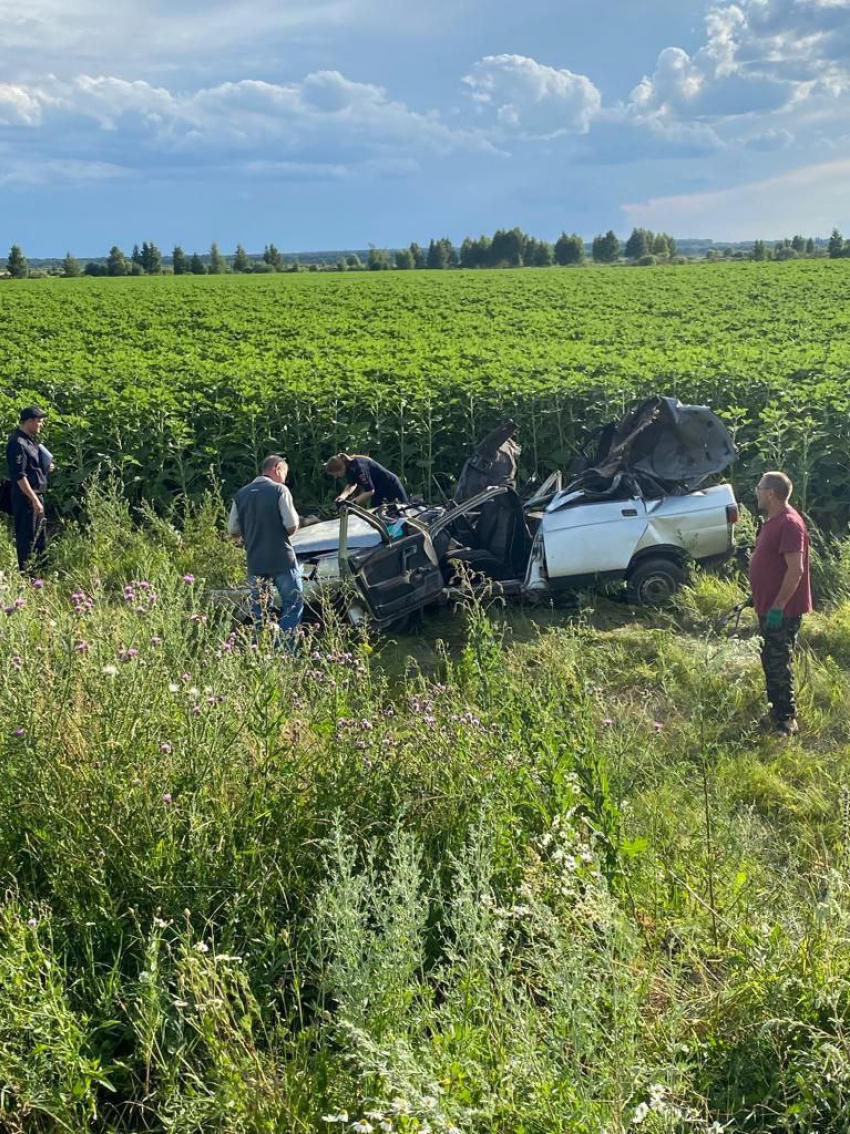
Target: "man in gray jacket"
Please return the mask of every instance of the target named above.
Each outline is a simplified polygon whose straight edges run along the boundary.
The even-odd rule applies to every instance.
[[[295,645],[295,632],[300,622],[304,608],[301,576],[289,537],[297,531],[300,523],[290,492],[285,483],[288,472],[287,462],[279,454],[265,457],[260,475],[237,492],[229,515],[228,530],[233,537],[242,536],[247,552],[248,581],[251,589],[252,613],[258,636],[263,626],[263,615],[272,605],[272,586],[276,586],[281,598],[278,646],[293,652]]]

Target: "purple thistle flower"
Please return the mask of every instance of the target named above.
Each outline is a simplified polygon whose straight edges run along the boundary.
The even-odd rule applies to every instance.
[[[168,742],[164,742],[160,744],[160,750],[162,753],[167,755],[172,753],[173,749],[172,745]]]
[[[32,580],[32,585],[34,589],[40,589],[44,587],[44,580],[39,578]]]
[[[146,590],[150,589],[151,585],[148,581],[142,580],[137,584],[140,589]]]
[[[603,725],[610,727],[614,725],[614,719],[610,717],[603,718]]]
[[[16,670],[20,670],[23,665],[23,661],[21,657],[17,655],[12,657],[11,662],[12,667]]]
[[[18,610],[26,606],[26,599],[22,597],[18,597],[15,601],[14,605]]]
[[[664,727],[663,722],[655,720],[652,727],[656,732],[660,732]]]
[[[88,651],[89,647],[89,642],[85,640],[81,640],[76,643],[74,648],[76,652],[81,653]]]
[[[187,584],[191,584],[195,582],[195,577],[192,573],[187,573],[182,577],[182,581]]]
[[[14,730],[14,735],[19,738],[25,736],[25,729],[19,727]]]
[[[157,646],[162,644],[162,638],[158,636],[152,636],[149,643],[153,646]]]
[[[162,795],[161,799],[164,804],[170,804],[174,801],[171,793],[166,792]]]

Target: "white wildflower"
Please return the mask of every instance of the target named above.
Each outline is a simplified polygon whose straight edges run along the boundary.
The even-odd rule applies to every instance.
[[[351,1130],[355,1132],[355,1134],[373,1134],[374,1126],[369,1122],[364,1119],[351,1124]]]
[[[198,941],[194,946],[194,950],[199,953],[204,954],[209,953],[209,947],[204,941]]]
[[[110,677],[114,677],[118,671],[116,666],[110,664],[104,666],[102,670],[103,674]]]
[[[323,1115],[321,1120],[329,1124],[346,1124],[349,1120],[349,1116],[346,1111],[342,1111],[336,1114]]]
[[[171,682],[168,686],[169,691],[176,694],[180,691],[180,687],[176,682]]]
[[[638,1125],[642,1124],[650,1112],[650,1106],[645,1102],[641,1102],[635,1109],[632,1120],[634,1125]]]

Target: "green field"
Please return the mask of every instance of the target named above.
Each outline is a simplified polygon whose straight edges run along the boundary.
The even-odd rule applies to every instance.
[[[568,606],[506,609],[497,599],[427,616],[418,632],[394,641],[336,626],[306,631],[299,656],[281,659],[269,634],[256,643],[206,596],[209,585],[242,576],[245,556],[226,538],[219,477],[231,487],[268,446],[290,451],[299,502],[320,498],[319,459],[346,443],[384,456],[417,484],[456,468],[470,440],[508,409],[522,419],[528,469],[566,460],[578,428],[657,388],[716,405],[744,444],[740,483],[764,463],[791,469],[801,495],[827,520],[847,516],[849,264],[815,262],[672,269],[49,281],[1,285],[5,411],[37,399],[57,410],[46,437],[62,467],[54,486],[69,514],[54,541],[46,579],[21,579],[8,538],[0,546],[0,1134],[847,1134],[850,1105],[850,538],[817,541],[813,561],[818,611],[805,619],[797,663],[801,733],[784,741],[758,728],[766,706],[752,613],[733,636],[726,617],[747,589],[734,564],[718,575],[695,574],[671,608],[653,612],[585,593]],[[161,506],[179,491],[192,499],[170,512]],[[99,463],[124,476],[90,478]]]
[[[644,394],[660,391],[714,406],[733,428],[743,453],[736,474],[747,487],[756,466],[782,464],[798,480],[798,497],[825,521],[847,517],[850,483],[850,263],[819,261],[781,264],[724,264],[670,268],[395,273],[11,282],[0,288],[0,413],[10,419],[22,399],[44,401],[55,411],[49,436],[63,469],[55,493],[68,506],[79,494],[79,486],[99,464],[122,467],[128,492],[163,504],[177,493],[198,495],[213,475],[231,489],[249,473],[259,453],[278,447],[290,455],[297,498],[312,505],[325,493],[318,470],[323,459],[341,449],[369,452],[400,470],[413,488],[434,494],[433,475],[447,481],[457,473],[472,441],[508,412],[521,423],[527,472],[569,462],[581,428],[605,421]]]

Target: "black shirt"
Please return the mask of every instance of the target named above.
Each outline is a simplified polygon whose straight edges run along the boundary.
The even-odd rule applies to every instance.
[[[371,458],[367,457],[356,457],[346,463],[346,476],[349,484],[355,484],[361,492],[372,492],[371,507],[377,507],[388,502],[408,502],[407,493],[398,476]]]
[[[8,474],[12,484],[13,500],[21,501],[26,499],[17,482],[23,477],[27,480],[35,493],[43,495],[47,486],[47,477],[40,460],[38,440],[18,428],[10,437],[7,446],[7,458]]]

